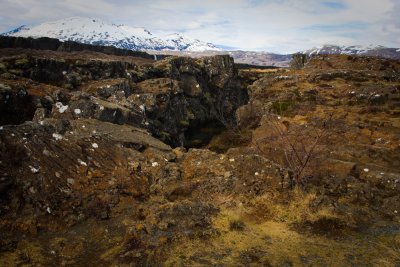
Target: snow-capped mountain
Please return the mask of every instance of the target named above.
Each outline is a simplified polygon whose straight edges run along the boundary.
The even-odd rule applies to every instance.
[[[309,55],[326,54],[335,54],[358,55],[373,56],[382,57],[396,59],[400,59],[400,48],[389,48],[382,46],[374,46],[376,45],[363,46],[360,45],[348,46],[324,45],[319,47],[314,48],[301,52]]]
[[[120,48],[132,50],[163,50],[186,51],[202,51],[211,50],[215,51],[222,50],[210,43],[206,43],[196,39],[190,39],[178,34],[167,35],[164,38],[155,36],[149,31],[140,27],[132,27],[124,25],[118,25],[105,22],[98,19],[75,17],[50,22],[46,22],[38,25],[30,26],[25,25],[3,34],[4,36],[25,37],[34,37],[32,38],[44,37],[55,38],[61,41],[74,41],[82,43],[98,45],[113,46]]]

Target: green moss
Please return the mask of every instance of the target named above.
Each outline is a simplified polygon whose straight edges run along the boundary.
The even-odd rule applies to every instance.
[[[210,103],[214,101],[213,97],[211,96],[210,92],[205,92],[204,95],[204,97],[207,101],[208,102]]]
[[[20,76],[22,74],[22,70],[18,69],[13,69],[9,70],[10,73],[15,75]]]
[[[0,62],[0,70],[1,72],[5,72],[7,69],[7,67],[4,63]]]
[[[19,58],[21,59],[17,59],[15,62],[15,65],[25,65],[29,63],[29,60],[26,58]]]
[[[132,70],[131,72],[130,70],[131,75],[138,80],[144,80],[146,76],[146,73],[142,72],[139,70]]]
[[[160,135],[160,139],[165,142],[166,141],[170,140],[171,138],[171,134],[166,132],[160,132],[159,135]]]
[[[277,101],[272,103],[272,110],[276,113],[280,115],[286,115],[293,109],[295,102],[292,100],[285,100],[281,101]]]
[[[170,62],[164,61],[158,61],[160,62],[156,62],[158,63],[154,65],[154,68],[155,72],[162,73],[166,73],[170,72],[171,68],[171,64],[168,63]]]
[[[188,120],[181,120],[179,123],[181,126],[188,127],[190,124]]]

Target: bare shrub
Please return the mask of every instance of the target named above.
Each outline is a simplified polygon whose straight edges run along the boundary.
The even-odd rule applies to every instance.
[[[333,132],[332,114],[327,119],[319,121],[315,121],[309,124],[301,124],[291,123],[277,115],[267,114],[269,129],[259,138],[253,141],[254,145],[260,152],[288,169],[288,173],[281,173],[282,179],[288,179],[291,188],[295,185],[304,185],[307,181],[317,175],[320,162],[324,157],[329,139]]]
[[[303,68],[305,64],[309,61],[309,56],[305,54],[297,53],[292,55],[292,59],[290,63],[290,67],[293,69],[299,69]]]

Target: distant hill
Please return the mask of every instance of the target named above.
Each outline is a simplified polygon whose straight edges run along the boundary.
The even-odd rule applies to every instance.
[[[400,48],[389,48],[382,46],[376,46],[372,45],[368,46],[359,46],[361,45],[347,46],[325,45],[323,46],[314,48],[301,52],[309,55],[324,54],[337,54],[358,55],[371,56],[382,57],[392,59],[400,59]]]

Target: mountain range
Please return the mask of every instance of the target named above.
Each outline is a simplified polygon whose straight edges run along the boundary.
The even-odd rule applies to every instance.
[[[99,19],[78,17],[73,17],[50,22],[46,22],[33,26],[24,25],[3,34],[4,36],[23,37],[34,37],[32,38],[45,37],[53,38],[63,41],[73,41],[81,43],[106,46],[112,46],[124,49],[146,51],[151,53],[172,54],[183,54],[189,56],[197,57],[206,55],[225,54],[230,54],[235,60],[235,62],[255,65],[274,66],[284,67],[288,65],[291,59],[291,55],[264,52],[246,51],[226,51],[211,43],[189,38],[179,33],[157,36],[146,29],[141,27],[132,27],[124,25],[108,23]],[[325,45],[300,52],[311,56],[319,54],[341,54],[374,56],[395,59],[400,59],[400,49],[373,45],[365,46],[356,45],[350,46]]]
[[[151,50],[162,51],[166,50],[179,51],[206,51],[204,50],[216,51],[223,50],[210,43],[203,42],[197,39],[190,39],[178,33],[171,34],[163,36],[156,36],[144,28],[140,27],[133,27],[108,23],[98,19],[77,17],[74,17],[51,22],[47,22],[31,26],[24,25],[2,35],[17,37],[46,37],[58,39],[62,41],[74,41],[89,44],[109,46],[114,46],[118,48],[133,50]]]
[[[326,45],[314,48],[301,52],[310,56],[320,54],[337,54],[356,55],[373,56],[389,58],[394,59],[400,59],[400,48],[390,48],[378,45],[370,45],[366,46],[356,45],[349,46]]]

